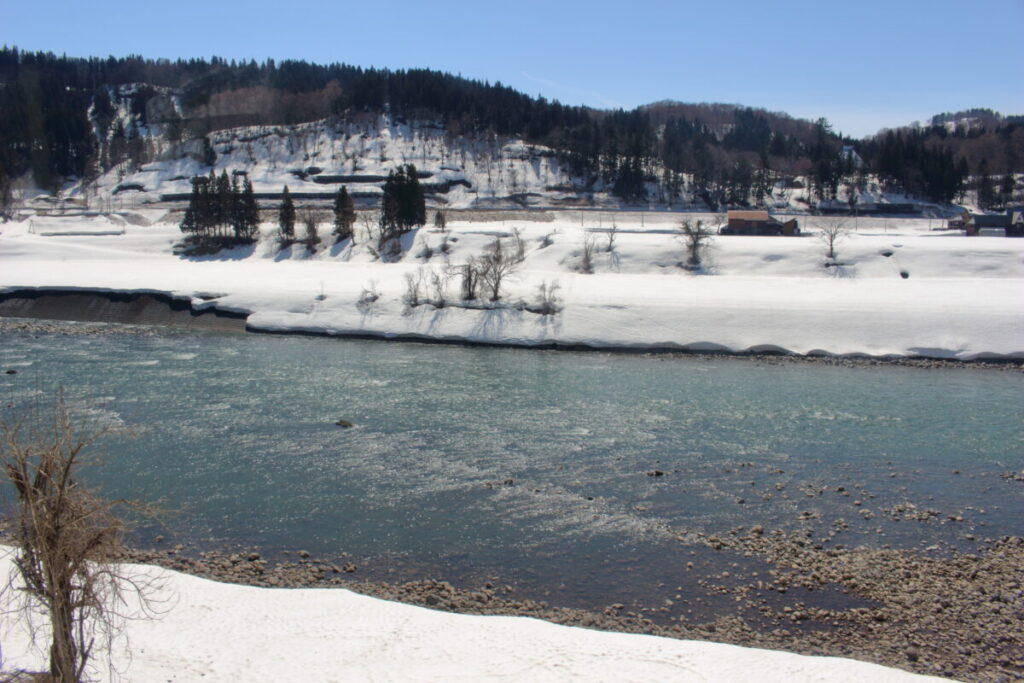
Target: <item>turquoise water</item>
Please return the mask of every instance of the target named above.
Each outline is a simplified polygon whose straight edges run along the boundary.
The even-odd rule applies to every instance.
[[[920,547],[943,541],[964,546],[969,530],[980,538],[1024,533],[1024,484],[999,475],[1024,469],[1024,378],[1019,372],[773,364],[747,359],[576,353],[250,335],[194,334],[163,330],[153,335],[0,334],[0,369],[17,369],[17,375],[0,374],[0,390],[10,416],[60,383],[91,419],[128,427],[136,436],[106,441],[104,465],[93,474],[109,494],[157,502],[176,512],[167,519],[171,534],[200,548],[239,545],[357,559],[370,575],[435,576],[471,581],[494,576],[549,590],[569,576],[588,585],[572,594],[607,594],[625,572],[656,574],[678,565],[690,550],[676,539],[694,530],[719,533],[743,524],[823,533],[842,517],[851,527],[831,542]],[[907,501],[941,513],[927,522],[892,521],[882,510]],[[337,427],[338,418],[356,423],[352,430]]]

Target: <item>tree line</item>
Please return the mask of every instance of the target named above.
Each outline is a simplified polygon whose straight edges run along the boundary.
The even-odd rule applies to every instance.
[[[195,249],[217,248],[254,242],[258,236],[260,216],[252,185],[247,176],[240,185],[238,174],[232,173],[230,177],[225,169],[218,177],[211,168],[209,176],[197,176],[192,179],[192,188],[189,201],[179,229],[189,237],[188,243]]]
[[[945,125],[895,131],[859,141],[837,135],[825,121],[809,122],[762,110],[735,106],[659,103],[630,110],[602,111],[531,97],[502,84],[477,81],[426,69],[367,69],[344,64],[319,65],[297,60],[231,61],[221,59],[151,60],[140,57],[76,58],[0,48],[0,182],[31,172],[39,186],[56,188],[64,177],[88,178],[128,162],[137,164],[151,157],[154,131],[167,140],[198,137],[227,122],[204,113],[203,107],[214,94],[229,102],[235,89],[262,87],[274,94],[266,110],[248,115],[248,124],[294,123],[333,116],[343,119],[386,112],[397,118],[439,121],[450,133],[508,135],[552,147],[579,179],[578,193],[606,189],[629,202],[675,202],[686,188],[712,207],[761,203],[776,180],[797,175],[810,177],[813,197],[829,200],[855,171],[840,153],[843,145],[855,144],[865,164],[864,172],[878,172],[891,187],[945,202],[956,196],[967,175],[1024,173],[1024,121],[989,117],[969,132],[947,134]],[[175,93],[183,109],[168,106],[168,88]],[[649,196],[654,187],[663,196]]]

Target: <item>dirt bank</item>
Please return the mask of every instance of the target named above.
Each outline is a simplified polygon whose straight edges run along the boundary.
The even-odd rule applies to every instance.
[[[226,331],[245,331],[245,315],[208,309],[201,311],[194,311],[188,302],[160,294],[140,293],[108,293],[98,292],[19,290],[0,295],[0,317],[26,318],[70,321],[169,326],[169,327]]]

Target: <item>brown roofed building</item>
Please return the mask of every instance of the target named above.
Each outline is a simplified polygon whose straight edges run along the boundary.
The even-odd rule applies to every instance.
[[[728,220],[727,225],[720,230],[721,235],[781,235],[792,236],[801,234],[796,219],[782,222],[769,215],[767,210],[729,210],[727,216]]]

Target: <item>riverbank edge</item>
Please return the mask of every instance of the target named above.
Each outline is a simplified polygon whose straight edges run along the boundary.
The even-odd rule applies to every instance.
[[[260,334],[391,341],[478,347],[677,356],[701,358],[738,358],[770,363],[809,362],[842,366],[898,366],[934,369],[959,368],[990,368],[1024,370],[1024,358],[992,354],[969,359],[890,355],[874,356],[867,354],[801,354],[782,351],[763,351],[695,350],[661,344],[624,346],[555,342],[532,344],[453,338],[413,334],[372,333],[363,331],[313,330],[301,328],[274,329],[252,326],[247,320],[252,311],[221,308],[212,299],[197,309],[190,296],[176,296],[165,291],[144,289],[120,290],[56,287],[0,287],[0,318],[16,318],[121,324],[135,324],[240,331]]]
[[[709,622],[658,623],[653,610],[613,603],[601,610],[559,606],[522,596],[513,586],[490,582],[478,587],[457,587],[446,581],[429,578],[406,582],[358,579],[355,564],[321,560],[304,551],[294,551],[293,560],[267,561],[257,549],[190,553],[180,544],[163,549],[125,549],[118,561],[157,566],[219,582],[278,589],[313,588],[340,588],[390,601],[461,614],[519,616],[590,629],[722,643],[805,655],[849,658],[918,673],[978,682],[1009,680],[1024,675],[1021,622],[1014,607],[1024,594],[1020,585],[1024,556],[1024,537],[991,538],[974,552],[929,557],[911,550],[853,548],[842,550],[816,548],[780,531],[765,533],[756,528],[743,535],[698,535],[698,542],[711,548],[760,555],[778,568],[765,578],[764,591],[779,593],[836,584],[868,601],[873,606],[838,610],[807,607],[795,597],[795,607],[759,608],[764,623],[756,624],[736,613],[725,613]],[[730,589],[710,576],[705,591],[731,593],[753,613],[757,608],[761,586],[748,585]]]

